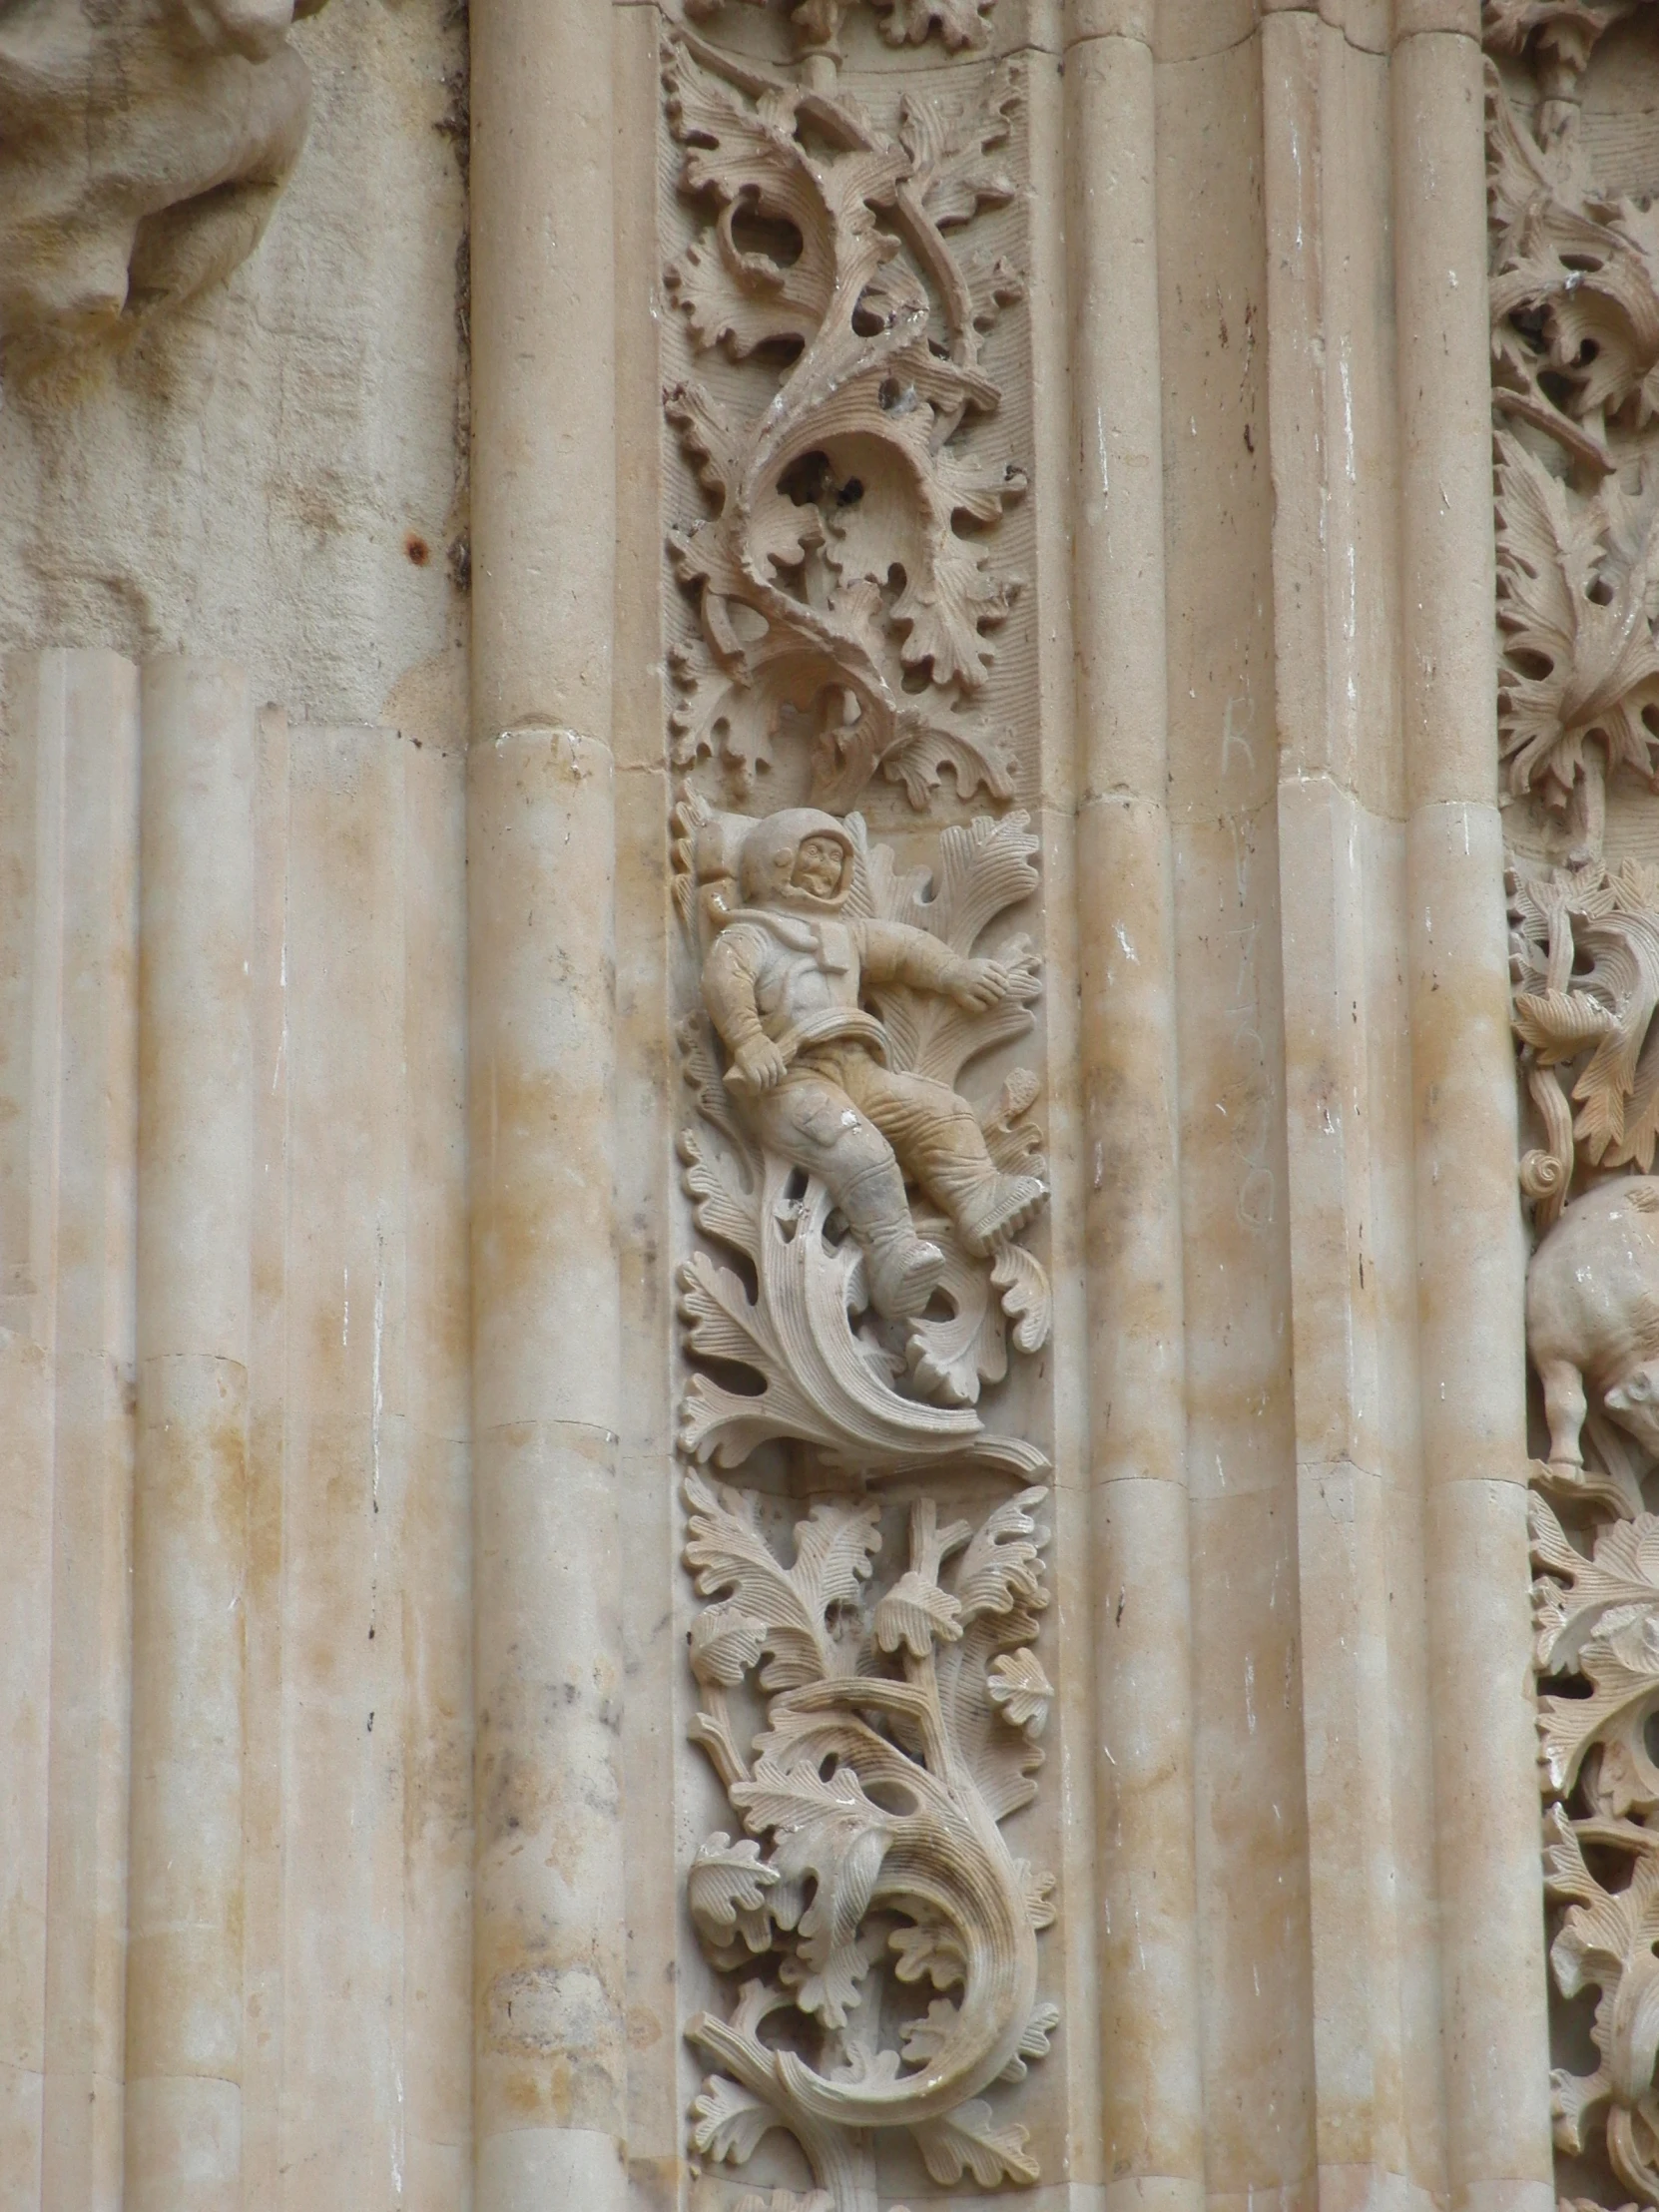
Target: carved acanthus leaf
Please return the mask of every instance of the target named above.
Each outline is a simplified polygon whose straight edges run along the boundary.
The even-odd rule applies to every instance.
[[[1535,1102],[1556,1126],[1549,1132],[1556,1169],[1549,1182],[1557,1202],[1538,1217],[1544,1230],[1558,1214],[1578,1151],[1594,1166],[1651,1169],[1659,1139],[1659,1034],[1652,1019],[1659,1008],[1659,871],[1627,860],[1612,868],[1542,871],[1515,867],[1510,874],[1511,961],[1514,1029],[1533,1069],[1556,1072],[1557,1095],[1578,1102],[1568,1126],[1539,1079],[1529,1078]]]
[[[1636,0],[1483,0],[1482,25],[1487,49],[1517,55],[1538,49],[1556,65],[1576,76],[1584,68],[1597,41],[1612,24],[1630,12]]]
[[[1006,2181],[1031,2187],[1040,2179],[1040,2166],[1025,2152],[1030,2132],[1020,2123],[996,2127],[988,2103],[974,2098],[938,2119],[914,2127],[910,2130],[932,2179],[948,2187],[969,2172],[982,2188],[992,2188]]]
[[[1533,1586],[1538,1665],[1547,1673],[1572,1672],[1589,1684],[1589,1695],[1539,1696],[1541,1761],[1548,1790],[1563,1798],[1579,1783],[1587,1758],[1594,1753],[1593,1771],[1582,1774],[1586,1795],[1597,1812],[1612,1815],[1659,1809],[1659,1775],[1645,1747],[1645,1721],[1659,1706],[1659,1518],[1646,1514],[1601,1528],[1589,1561],[1567,1541],[1547,1503],[1535,1496],[1529,1502],[1534,1557],[1549,1570]]]
[[[1600,1991],[1591,2032],[1600,2059],[1593,2075],[1581,2076],[1562,2066],[1552,2071],[1552,2110],[1557,2146],[1576,2155],[1586,2148],[1585,2120],[1596,2114],[1603,2119],[1609,2156],[1620,2181],[1651,2203],[1659,2198],[1659,2101],[1653,2089],[1659,2034],[1659,1843],[1650,1829],[1619,1819],[1569,1820],[1559,1807],[1546,1816],[1545,1885],[1551,1898],[1570,1901],[1549,1956],[1561,1992],[1572,1997],[1588,1986]],[[1586,1842],[1628,1867],[1626,1886],[1610,1892],[1592,1874],[1583,1855]]]
[[[735,1610],[753,1625],[754,1651],[742,1671],[768,1655],[760,1680],[767,1691],[781,1691],[826,1678],[849,1664],[840,1654],[833,1631],[833,1615],[841,1608],[855,1607],[879,1542],[874,1504],[848,1508],[819,1504],[796,1529],[796,1563],[784,1569],[757,1523],[752,1495],[712,1484],[696,1473],[688,1475],[686,1493],[691,1516],[686,1558],[702,1595],[728,1601],[716,1609],[723,1619]]]
[[[986,21],[993,0],[869,0],[878,26],[888,45],[919,46],[936,30],[946,50],[953,53],[983,46],[989,33]],[[855,0],[798,0],[791,16],[803,51],[835,55],[842,23]],[[688,0],[687,12],[699,20],[717,16],[723,0]],[[750,6],[767,6],[771,0],[746,0]]]
[[[1653,279],[1655,236],[1648,212],[1576,186],[1562,153],[1543,149],[1516,115],[1494,70],[1487,68],[1488,188],[1492,243],[1490,296],[1493,334],[1494,404],[1499,411],[1544,429],[1577,459],[1604,473],[1614,468],[1606,427],[1617,416],[1642,429],[1659,409],[1659,295]]]
[[[1536,791],[1552,806],[1564,810],[1584,769],[1587,743],[1601,747],[1603,774],[1622,766],[1659,785],[1659,650],[1651,617],[1659,594],[1659,465],[1647,466],[1634,495],[1609,478],[1591,497],[1576,496],[1511,434],[1500,430],[1497,511],[1499,618],[1505,637],[1499,690],[1501,749],[1512,793]]]

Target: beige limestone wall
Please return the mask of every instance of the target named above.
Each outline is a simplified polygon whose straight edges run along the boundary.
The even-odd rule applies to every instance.
[[[223,664],[163,660],[140,672],[110,653],[56,651],[6,662],[8,1151],[10,1350],[38,1409],[16,1428],[5,1563],[9,1703],[4,2201],[12,2205],[315,2203],[320,2172],[338,2204],[454,2205],[468,2188],[470,2121],[471,1651],[462,958],[446,918],[463,894],[462,756],[388,730],[302,727],[251,709],[246,673]],[[138,879],[141,776],[149,871],[140,991]]]
[[[1480,58],[1472,11],[1208,0],[1005,0],[974,10],[844,11],[474,0],[470,27],[437,3],[333,5],[291,33],[316,82],[311,141],[252,260],[83,376],[7,386],[0,431],[0,1239],[6,1442],[0,1485],[0,2208],[167,2206],[702,2212],[1255,2211],[1539,2212],[1552,2183],[1525,1531],[1526,1397],[1496,764]],[[1018,1243],[1052,1284],[1052,1329],[976,1401],[986,1429],[1050,1460],[1041,1773],[1007,1845],[1055,1883],[1034,1987],[1060,2014],[983,2093],[979,2170],[893,2128],[708,2126],[706,2030],[793,1930],[723,1953],[687,1892],[706,1839],[764,1840],[709,1764],[707,1610],[686,1569],[687,1263],[710,1248],[688,1205],[683,1027],[704,1005],[696,898],[725,895],[678,804],[757,817],[808,797],[811,689],[789,700],[753,788],[672,752],[701,617],[664,544],[714,507],[663,391],[698,375],[746,435],[792,356],[693,340],[683,271],[717,229],[680,186],[688,141],[665,106],[665,37],[726,57],[734,102],[812,95],[806,152],[843,180],[860,129],[915,155],[916,116],[1008,98],[943,238],[980,284],[982,393],[960,448],[1024,478],[1004,514],[945,523],[1013,583],[979,704],[1009,748],[1008,789],[847,797],[900,867],[940,865],[940,830],[1028,811],[1040,875],[985,939],[1028,931],[1042,959],[1033,1033],[960,1079],[981,1110],[1018,1059],[1037,1071],[1046,1197]],[[882,1683],[912,1689],[938,1653],[872,1657],[875,1610],[931,1505],[976,1520],[1010,1484],[944,1447],[874,1471],[882,1549],[838,1597]],[[880,420],[805,432],[769,559],[834,498],[855,544],[883,543],[904,489]],[[721,1467],[781,1562],[808,1514],[842,1527],[870,1467],[825,1466],[792,1431]],[[855,2011],[826,2100],[855,2106],[924,2002],[897,1985],[886,2017]],[[464,205],[451,139],[464,30],[472,64],[470,386],[454,319]],[[750,206],[725,243],[761,297],[794,248]],[[1652,114],[1632,94],[1597,140],[1629,179]],[[915,237],[876,196],[889,305]],[[766,622],[755,593],[703,676],[738,666]],[[746,1757],[767,1699],[733,1681],[731,1712]]]
[[[305,150],[256,253],[224,282],[148,325],[119,350],[73,355],[60,376],[9,379],[0,428],[0,644],[10,651],[46,642],[105,647],[132,657],[180,651],[229,657],[247,669],[256,697],[322,720],[416,726],[434,742],[450,742],[465,720],[465,598],[451,579],[467,543],[464,317],[465,12],[445,0],[378,0],[315,14],[289,36],[313,81]]]
[[[449,921],[463,886],[462,756],[387,730],[290,726],[269,717],[261,733],[260,897],[272,924],[256,1005],[256,1183],[250,1376],[249,1738],[245,1944],[244,2191],[249,2202],[304,2204],[319,2173],[341,2204],[438,2207],[465,2202],[469,2149],[471,1641],[466,1319],[463,966]]]

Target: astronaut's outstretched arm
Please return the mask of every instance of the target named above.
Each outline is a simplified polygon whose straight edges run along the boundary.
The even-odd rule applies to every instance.
[[[958,985],[969,965],[933,934],[908,924],[868,918],[858,925],[860,959],[865,976],[872,981],[900,983],[932,992],[948,992]]]
[[[872,981],[900,982],[915,988],[946,994],[971,1011],[982,1011],[1015,994],[1019,987],[1018,971],[1002,962],[957,955],[930,933],[902,923],[868,920],[859,925],[859,943],[864,973]]]

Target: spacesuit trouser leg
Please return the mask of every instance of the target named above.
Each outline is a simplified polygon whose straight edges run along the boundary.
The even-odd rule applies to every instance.
[[[921,1313],[943,1273],[943,1255],[916,1235],[905,1194],[903,1176],[890,1144],[870,1119],[858,1111],[843,1087],[809,1067],[791,1072],[778,1087],[751,1100],[748,1110],[764,1147],[821,1178],[865,1254],[872,1304],[891,1319],[909,1319]]]
[[[871,1055],[847,1053],[841,1068],[846,1093],[871,1121],[933,1203],[953,1219],[959,1219],[964,1204],[999,1174],[989,1155],[980,1125],[967,1103],[941,1082],[882,1067]]]

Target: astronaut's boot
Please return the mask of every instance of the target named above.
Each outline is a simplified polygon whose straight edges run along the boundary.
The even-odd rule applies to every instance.
[[[836,1195],[839,1208],[863,1251],[870,1301],[877,1312],[897,1323],[920,1317],[942,1278],[947,1261],[938,1247],[916,1235],[904,1192],[902,1176],[894,1160],[865,1169]]]
[[[1047,1195],[1044,1184],[1037,1177],[996,1172],[983,1179],[957,1203],[956,1224],[965,1246],[975,1255],[984,1256],[999,1239],[1013,1236],[1035,1216]]]

